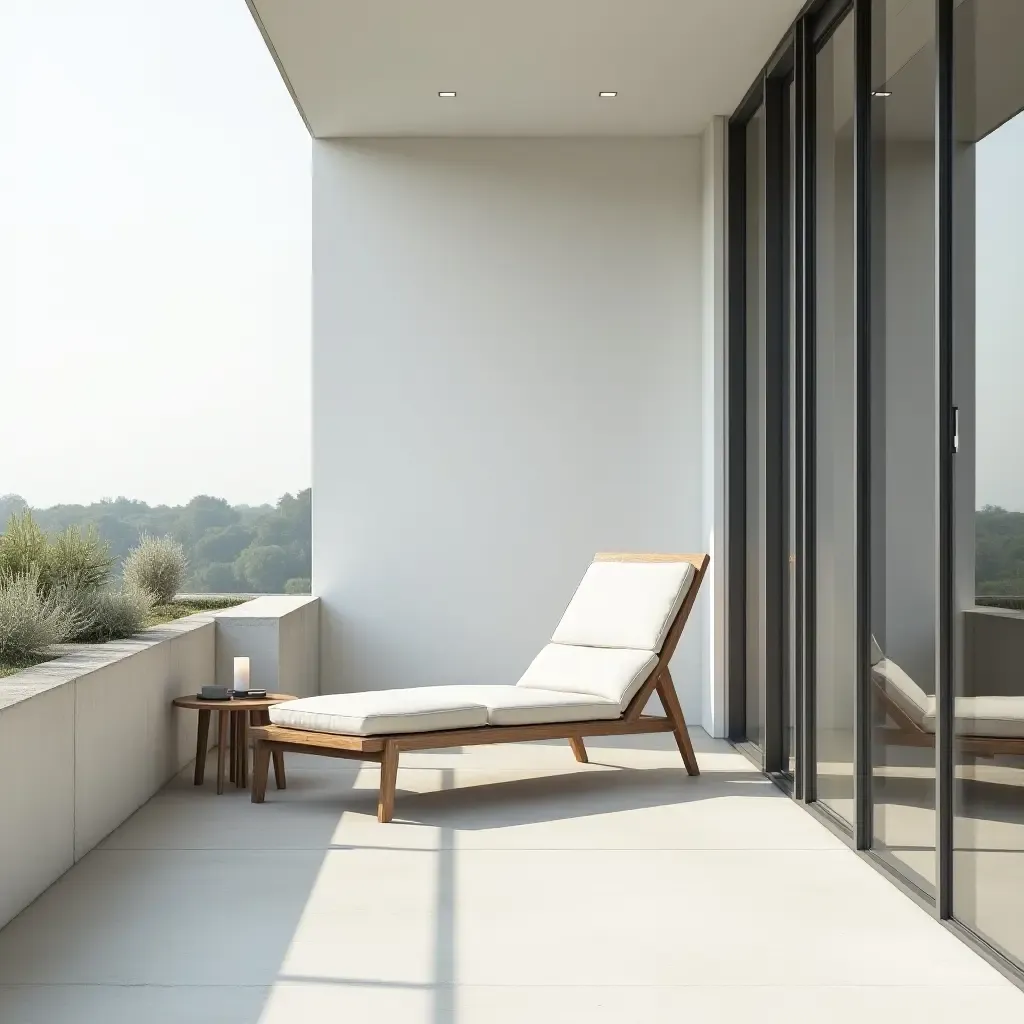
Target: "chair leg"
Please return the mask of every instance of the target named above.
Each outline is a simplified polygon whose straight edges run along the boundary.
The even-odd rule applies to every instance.
[[[261,739],[257,739],[254,747],[251,803],[260,803],[264,802],[268,781],[271,752],[269,745]]]
[[[386,741],[381,759],[381,769],[378,811],[378,821],[382,823],[391,822],[393,814],[399,757],[397,746],[392,741]]]
[[[275,783],[278,790],[282,790],[286,789],[286,780],[283,751],[279,750],[274,750],[272,755],[273,759]]]
[[[673,732],[679,750],[682,756],[688,775],[693,776],[699,775],[699,769],[677,694],[669,672],[667,668],[657,683],[656,689],[667,716],[673,724]]]
[[[569,741],[571,748],[577,762],[584,763],[589,763],[588,755],[582,737],[571,737]]]
[[[283,751],[274,748],[272,755],[276,788],[280,790],[286,789],[286,780]],[[253,725],[271,725],[271,720],[267,709],[252,712],[251,721]]]

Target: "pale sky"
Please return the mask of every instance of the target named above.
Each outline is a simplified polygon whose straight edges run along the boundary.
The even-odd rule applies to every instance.
[[[202,492],[235,502],[262,503],[310,484],[310,139],[243,0],[0,0],[0,493],[15,491],[37,506],[126,495],[153,503],[181,503]]]
[[[88,0],[0,0],[0,494],[14,490],[36,506],[125,495],[155,503],[181,503],[197,493],[213,493],[234,502],[260,503],[310,484],[310,140],[243,0]],[[1020,187],[1024,116],[1019,116],[977,146],[977,373],[978,377],[977,500],[1024,511],[1024,191]]]

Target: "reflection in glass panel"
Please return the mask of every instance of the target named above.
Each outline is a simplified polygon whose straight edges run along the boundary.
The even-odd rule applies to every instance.
[[[954,644],[957,667],[953,910],[960,921],[1019,962],[1024,960],[1024,739],[1024,518],[1024,326],[1024,262],[1020,253],[1024,231],[1024,60],[1024,5],[1018,0],[963,0],[954,14],[955,151],[954,164],[954,400],[959,407],[960,448],[955,459],[956,601]]]
[[[815,304],[814,377],[815,381],[814,466],[814,622],[818,799],[848,823],[853,820],[854,676],[856,640],[855,589],[855,377],[853,263],[854,247],[854,165],[853,152],[854,41],[853,18],[848,15],[816,55],[815,170]]]
[[[764,113],[762,105],[746,125],[746,167],[746,462],[746,739],[763,747],[765,676],[765,589],[766,502],[765,429],[765,302],[762,260],[764,221],[763,157],[764,137]]]
[[[874,640],[872,662],[872,779],[874,847],[897,871],[923,891],[933,896],[936,876],[935,765],[934,734],[929,713],[935,691],[936,630],[935,307],[935,149],[934,136],[935,0],[875,0],[872,7],[872,85],[871,236],[872,241],[871,382],[871,624]]]

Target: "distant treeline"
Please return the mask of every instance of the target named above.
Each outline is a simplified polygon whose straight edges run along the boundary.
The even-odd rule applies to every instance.
[[[191,565],[187,589],[196,592],[309,593],[311,570],[311,489],[283,495],[276,504],[230,506],[226,500],[201,494],[182,506],[153,505],[122,497],[87,505],[61,505],[32,510],[34,518],[47,532],[57,532],[71,525],[94,526],[109,545],[118,564],[144,533],[173,536],[184,545]],[[989,505],[976,512],[976,583],[978,596],[1024,596],[1024,514]],[[0,529],[12,515],[29,507],[19,495],[0,496]]]
[[[998,506],[986,505],[976,513],[976,589],[979,596],[1011,595],[1024,597],[1024,513],[1008,511]]]
[[[309,593],[311,568],[311,490],[307,489],[283,495],[276,504],[231,506],[226,500],[201,494],[182,506],[153,505],[122,497],[87,505],[58,505],[43,509],[32,509],[33,518],[46,532],[58,532],[71,525],[94,526],[102,539],[107,542],[118,565],[143,534],[171,535],[183,544],[189,559],[189,577],[185,590],[200,593]],[[0,495],[0,532],[11,516],[29,507],[19,494]]]

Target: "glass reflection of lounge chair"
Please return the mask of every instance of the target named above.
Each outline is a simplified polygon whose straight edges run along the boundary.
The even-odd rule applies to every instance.
[[[936,697],[928,694],[895,662],[885,657],[874,640],[871,673],[880,703],[892,725],[880,730],[879,737],[883,742],[894,745],[928,747],[934,744],[937,721]],[[957,745],[960,752],[979,756],[1024,755],[1024,696],[974,696],[955,698]]]

